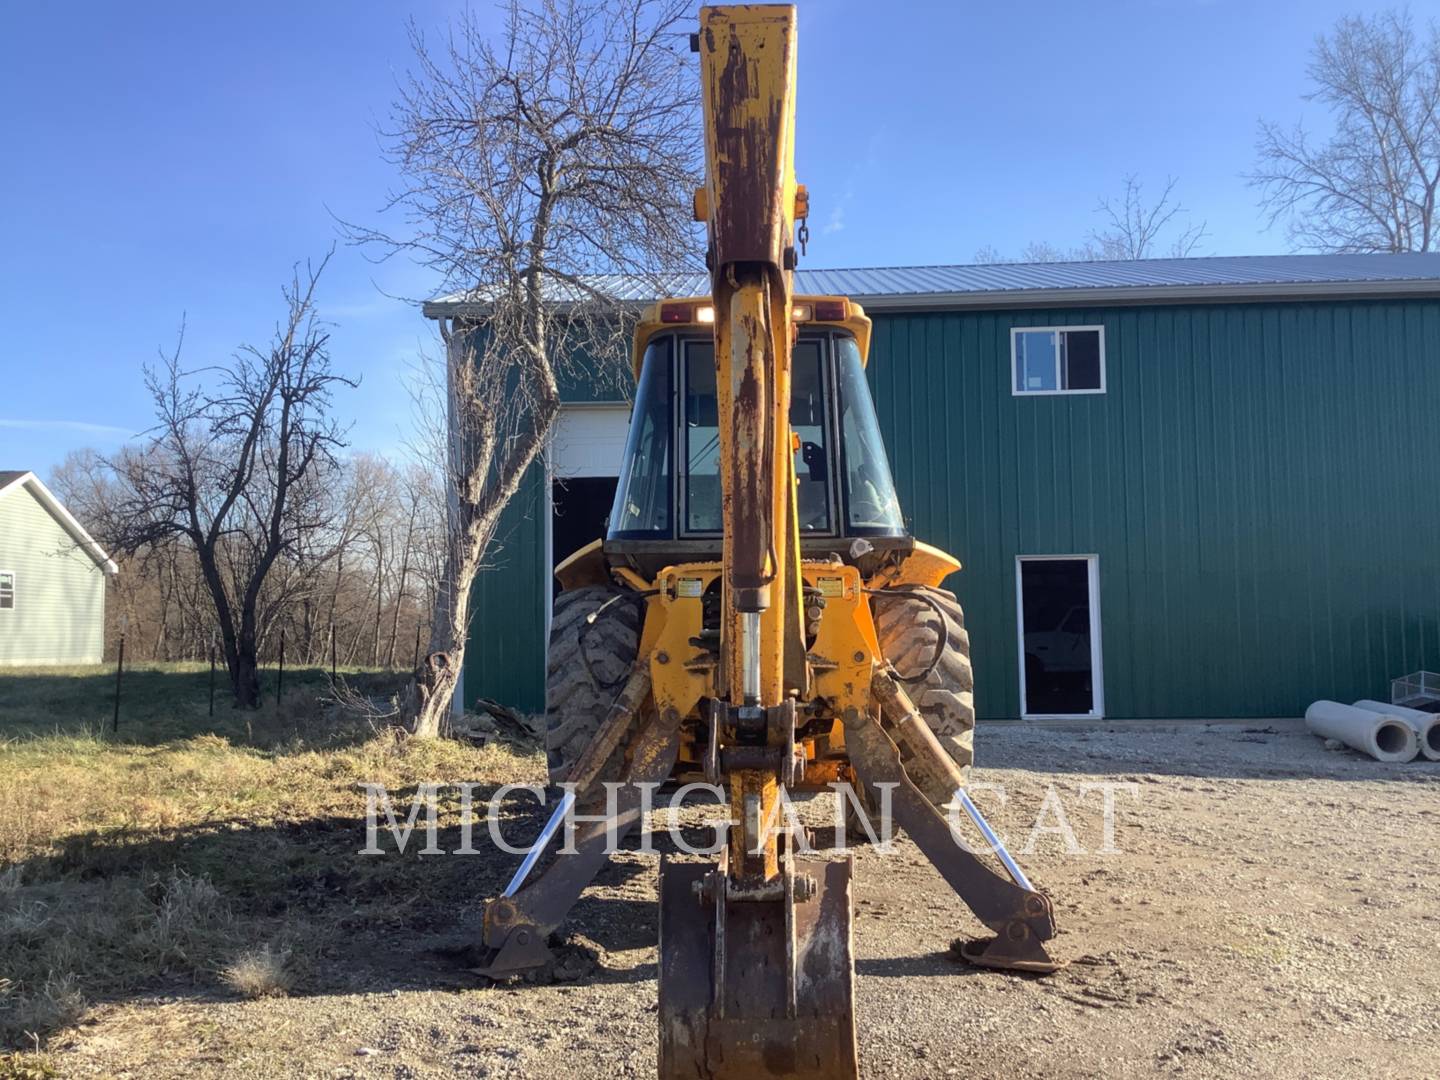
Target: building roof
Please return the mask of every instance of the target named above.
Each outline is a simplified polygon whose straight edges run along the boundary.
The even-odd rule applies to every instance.
[[[1440,254],[1389,254],[1241,256],[1043,263],[1012,263],[836,269],[799,269],[794,287],[798,295],[844,295],[861,302],[870,312],[945,308],[1066,306],[1154,303],[1440,296]],[[597,275],[594,285],[623,303],[648,303],[666,296],[705,295],[709,276],[700,272],[656,278],[624,275]],[[472,295],[454,294],[424,303],[423,314],[434,319],[463,314],[480,306]],[[557,305],[575,301],[579,294],[556,297]]]
[[[113,575],[118,573],[118,567],[103,549],[65,508],[32,471],[0,470],[0,500],[24,488],[66,529],[77,545],[106,573]]]

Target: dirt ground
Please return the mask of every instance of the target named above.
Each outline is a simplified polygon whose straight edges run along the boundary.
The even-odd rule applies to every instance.
[[[856,869],[857,1006],[863,1075],[895,1078],[959,1076],[1440,1076],[1440,853],[1440,764],[1383,766],[1347,751],[1329,751],[1291,720],[1255,725],[1118,726],[1097,731],[993,725],[980,731],[978,781],[1005,785],[1009,802],[991,816],[1015,849],[1022,848],[1051,784],[1084,853],[1067,852],[1063,834],[1043,833],[1020,862],[1054,901],[1060,932],[1053,950],[1071,966],[1047,979],[968,969],[945,955],[952,938],[982,936],[980,927],[908,841],[898,838],[891,854],[861,848]],[[576,982],[477,988],[449,952],[463,939],[431,909],[353,934],[332,984],[293,997],[246,1001],[179,995],[101,1005],[53,1047],[53,1062],[65,1075],[143,1077],[600,1077],[653,1075],[655,1050],[656,857],[627,852],[578,906],[571,924],[598,959]],[[479,900],[497,889],[516,859],[449,857],[473,919]],[[1102,854],[1102,797],[1077,787],[1096,780],[1134,784],[1116,793],[1115,854]],[[803,808],[818,823],[832,812],[827,795]],[[996,795],[981,791],[981,806],[996,808]]]

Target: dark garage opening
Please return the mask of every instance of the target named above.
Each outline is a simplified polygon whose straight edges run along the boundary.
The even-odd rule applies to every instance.
[[[554,481],[552,485],[552,569],[580,548],[605,535],[618,481],[618,477],[580,477]],[[559,589],[558,580],[554,586]]]
[[[1023,559],[1020,564],[1024,652],[1025,712],[1034,715],[1087,715],[1094,712],[1089,569],[1086,559]]]

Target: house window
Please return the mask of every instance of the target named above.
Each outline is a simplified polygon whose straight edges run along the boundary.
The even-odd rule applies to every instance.
[[[15,576],[13,572],[0,572],[0,610],[13,609],[15,605]]]
[[[1015,328],[1011,330],[1013,394],[1104,393],[1105,387],[1104,329],[1098,326],[1074,327]]]

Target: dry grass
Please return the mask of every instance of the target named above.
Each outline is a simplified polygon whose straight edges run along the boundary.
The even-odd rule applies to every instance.
[[[290,958],[290,951],[273,949],[268,943],[260,947],[245,950],[221,971],[222,981],[238,994],[250,998],[281,996],[288,992],[292,984],[292,977],[286,966]]]
[[[381,783],[398,795],[422,782],[533,780],[544,775],[543,759],[533,751],[404,740],[341,717],[315,695],[291,694],[288,671],[286,707],[238,717],[229,711],[207,730],[198,718],[190,735],[151,742],[149,731],[134,730],[134,742],[117,742],[94,729],[66,730],[62,705],[47,735],[35,715],[45,687],[31,684],[17,695],[11,675],[0,690],[0,1044],[27,1049],[76,1021],[90,1004],[163,987],[190,992],[225,989],[248,996],[300,991],[323,975],[324,960],[348,925],[403,905],[427,888],[427,876],[445,872],[444,860],[356,858],[363,841],[364,796],[359,783]],[[3,705],[18,696],[28,702],[18,738]],[[442,829],[458,825],[458,805],[454,798],[441,803]],[[56,700],[67,701],[65,678],[50,672],[31,680],[58,686]],[[168,714],[155,721],[166,732],[175,726]]]
[[[21,1052],[7,1053],[0,1052],[0,1080],[50,1080],[61,1075],[48,1058],[41,1054]]]

